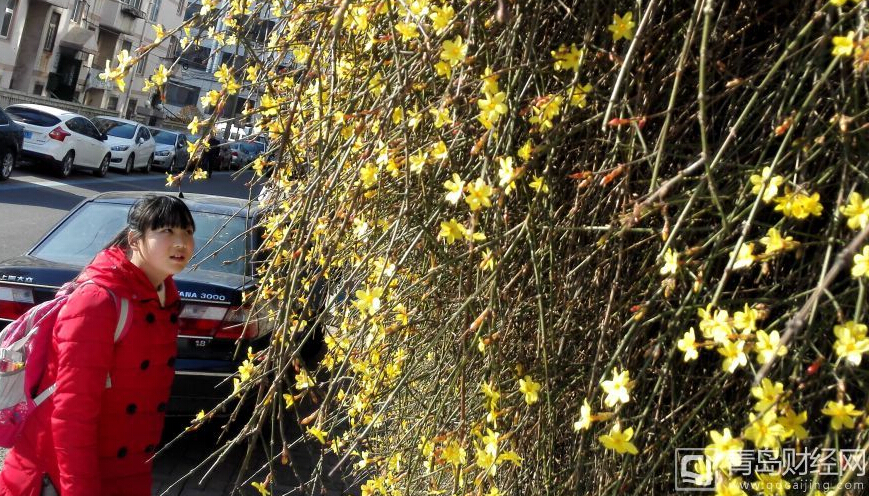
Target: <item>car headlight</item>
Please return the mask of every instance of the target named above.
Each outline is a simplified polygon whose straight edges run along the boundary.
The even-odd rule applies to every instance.
[[[129,145],[114,145],[116,146],[112,146],[111,149],[113,151],[126,151],[129,147]]]
[[[155,156],[168,156],[170,155],[170,151],[166,150],[162,150],[164,151],[159,151],[155,152]]]

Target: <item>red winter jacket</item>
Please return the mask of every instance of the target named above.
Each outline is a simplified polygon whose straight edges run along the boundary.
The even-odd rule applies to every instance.
[[[161,437],[166,407],[174,374],[179,296],[171,277],[165,280],[165,306],[161,308],[155,288],[141,270],[129,262],[121,248],[112,248],[99,253],[79,280],[93,280],[96,284],[80,285],[61,310],[54,330],[48,366],[39,391],[56,382],[57,388],[53,395],[36,409],[25,426],[22,436],[7,456],[0,478],[0,496],[39,496],[44,474],[48,474],[62,496],[151,496],[151,457]],[[113,341],[118,317],[114,300],[105,288],[130,301],[129,329],[117,344]]]

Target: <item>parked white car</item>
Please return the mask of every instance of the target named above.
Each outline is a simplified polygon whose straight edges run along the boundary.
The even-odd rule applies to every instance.
[[[58,174],[62,177],[67,177],[76,168],[89,169],[98,177],[104,176],[108,169],[111,155],[106,136],[98,129],[92,121],[81,115],[65,110],[37,104],[17,104],[6,107],[6,112],[12,120],[19,124],[24,130],[22,157],[34,161],[47,162],[56,166]]]
[[[107,142],[111,148],[111,156],[110,167],[121,167],[128,175],[135,169],[141,169],[146,173],[150,172],[153,162],[156,145],[155,141],[147,127],[137,122],[110,116],[97,116],[94,121],[98,128],[108,136]]]

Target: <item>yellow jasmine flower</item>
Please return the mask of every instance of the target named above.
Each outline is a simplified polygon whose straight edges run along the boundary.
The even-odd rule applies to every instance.
[[[465,183],[457,173],[453,173],[452,179],[444,182],[443,185],[447,192],[445,199],[449,202],[455,205],[461,197]]]
[[[805,411],[798,414],[789,407],[787,407],[783,415],[779,417],[779,422],[789,433],[787,437],[793,436],[797,439],[802,440],[808,438],[808,433],[803,426],[807,421],[807,412]]]
[[[228,64],[223,63],[214,74],[218,82],[222,84],[226,84],[229,79],[232,78],[232,70],[226,65]]]
[[[756,334],[757,340],[755,347],[756,357],[758,364],[763,365],[770,361],[776,356],[780,357],[786,355],[788,350],[786,346],[780,346],[780,336],[778,331],[774,330],[769,333],[759,329]]]
[[[823,210],[818,193],[814,193],[810,196],[801,192],[792,192],[786,187],[786,192],[783,196],[774,198],[776,204],[775,211],[781,211],[784,216],[789,217],[793,217],[801,220],[806,218],[810,215],[816,216],[820,216]]]
[[[408,312],[404,304],[397,304],[393,310],[396,314],[395,318],[397,322],[404,326],[408,326],[409,319]]]
[[[295,385],[296,389],[300,390],[304,390],[313,388],[316,384],[315,382],[304,368],[300,369],[298,374],[295,375],[295,379],[296,383]]]
[[[631,440],[634,434],[633,428],[628,428],[622,431],[620,426],[617,422],[607,434],[599,436],[598,440],[606,449],[613,450],[620,454],[628,453],[634,455],[638,454],[638,450]]]
[[[442,46],[442,50],[439,57],[443,61],[448,63],[450,67],[454,67],[463,62],[467,54],[468,49],[468,45],[464,43],[461,36],[457,36],[452,40],[445,40]]]
[[[664,265],[662,267],[659,271],[661,275],[674,275],[677,273],[679,264],[678,256],[678,252],[675,252],[672,248],[668,248],[663,257],[664,261]]]
[[[485,270],[492,271],[494,268],[494,258],[493,253],[491,249],[487,248],[482,254],[482,260],[479,265],[480,269]]]
[[[753,332],[757,330],[757,326],[756,322],[759,314],[757,310],[749,307],[748,303],[745,303],[744,310],[735,312],[733,319],[733,327],[738,330],[745,330]]]
[[[434,124],[436,128],[440,128],[446,125],[453,123],[449,110],[445,108],[435,109],[434,108],[429,110],[429,111],[435,119]]]
[[[848,227],[854,230],[864,229],[869,222],[869,198],[864,200],[861,194],[854,192],[850,192],[848,200],[848,205],[844,205],[840,207],[840,212],[848,218],[847,223]]]
[[[851,273],[852,277],[857,278],[869,275],[869,245],[863,247],[862,252],[854,255],[853,260],[853,265],[851,269]]]
[[[447,160],[449,157],[448,149],[446,144],[443,140],[439,140],[438,142],[434,144],[430,150],[430,154],[435,160],[442,161]]]
[[[753,186],[752,191],[753,194],[759,194],[765,182],[768,181],[766,187],[763,192],[762,201],[766,203],[770,203],[778,193],[780,186],[784,183],[784,179],[782,176],[778,175],[771,177],[772,171],[771,167],[767,166],[762,169],[761,175],[755,174],[751,175],[749,179]]]
[[[622,16],[620,16],[616,13],[613,14],[613,23],[608,26],[608,30],[612,32],[613,42],[623,38],[630,40],[633,38],[634,33],[635,23],[632,19],[632,12],[629,11]]]
[[[856,410],[853,404],[845,404],[841,401],[828,401],[825,407],[822,411],[823,414],[831,417],[831,427],[837,431],[842,430],[843,427],[849,429],[854,428],[856,418],[864,414],[861,410]]]
[[[704,337],[708,339],[712,339],[717,342],[722,343],[728,340],[733,331],[731,326],[729,312],[723,309],[712,311],[710,305],[703,309],[698,309],[698,315],[701,319],[699,326]]]
[[[529,184],[530,187],[536,191],[544,194],[548,194],[549,188],[543,177],[535,175],[533,175],[533,180]]]
[[[247,382],[255,372],[255,367],[253,363],[249,360],[244,360],[242,364],[238,367],[239,375],[241,382]]]
[[[500,92],[498,84],[499,75],[493,73],[492,67],[488,66],[484,70],[483,74],[480,78],[483,83],[481,90],[482,93],[486,95],[491,95],[496,94]]]
[[[577,48],[575,44],[571,44],[569,49],[562,43],[557,51],[551,51],[551,54],[555,61],[553,65],[554,70],[559,71],[572,70],[577,71],[579,67],[579,61],[583,54],[583,51]]]
[[[752,441],[755,446],[760,449],[764,449],[778,450],[782,441],[787,437],[787,430],[778,423],[778,418],[775,410],[769,410],[760,417],[758,417],[753,413],[749,413],[749,425],[744,432],[744,437]]]
[[[832,41],[833,45],[832,52],[832,56],[844,56],[846,57],[852,55],[855,43],[854,42],[855,32],[850,30],[846,36],[835,36]]]
[[[427,153],[423,151],[419,151],[409,157],[410,171],[418,174],[421,173],[426,163],[428,157]]]
[[[490,197],[492,194],[492,189],[482,178],[478,178],[472,183],[468,183],[465,188],[466,194],[465,201],[471,210],[476,211],[484,207],[491,207],[491,202]]]
[[[714,430],[709,433],[712,443],[704,448],[704,455],[710,459],[714,468],[728,470],[731,466],[740,462],[740,452],[743,448],[744,444],[741,440],[733,438],[729,428],[726,428],[720,433]]]
[[[151,78],[154,85],[161,87],[166,83],[170,75],[170,71],[161,63]]]
[[[717,351],[725,358],[722,364],[722,369],[732,374],[738,368],[747,365],[747,358],[744,351],[745,342],[741,340],[733,341],[728,340],[719,347]]]
[[[572,107],[585,108],[587,105],[587,95],[591,92],[592,88],[591,84],[587,84],[583,85],[577,85],[570,88],[569,93],[569,103]]]
[[[441,229],[438,235],[439,238],[445,239],[448,245],[452,244],[458,239],[464,238],[467,230],[463,225],[457,222],[455,218],[453,218],[447,222],[441,222],[440,225]]]
[[[177,184],[179,179],[178,176],[176,176],[172,174],[167,172],[166,175],[166,187],[171,187]]]
[[[376,184],[378,180],[379,176],[379,169],[373,164],[369,163],[362,167],[359,172],[360,180],[362,181],[364,188],[370,188]]]
[[[481,112],[481,119],[490,123],[496,123],[502,115],[506,114],[508,109],[504,102],[506,99],[506,94],[503,92],[499,92],[495,94],[487,94],[481,99],[477,101],[478,106]],[[487,128],[492,126],[486,126]]]
[[[509,195],[515,188],[515,184],[516,172],[513,166],[513,159],[510,155],[505,157],[499,157],[499,165],[500,165],[498,173],[499,177],[499,186],[503,188],[506,195]]]
[[[732,267],[733,270],[741,270],[749,267],[755,262],[755,257],[753,253],[754,243],[748,242],[741,245],[736,258]]]
[[[604,402],[608,407],[613,407],[621,403],[628,403],[630,400],[630,391],[633,387],[633,383],[631,382],[629,370],[620,371],[616,366],[612,371],[613,379],[602,381],[601,386],[606,395]]]
[[[307,428],[307,432],[317,438],[320,443],[326,445],[327,434],[326,432],[316,427]]]
[[[531,140],[527,140],[517,152],[517,156],[526,162],[530,160],[532,149],[532,144]]]
[[[151,26],[155,33],[155,42],[158,42],[165,38],[165,34],[163,26],[160,24],[152,24],[152,26]]]
[[[444,461],[453,465],[456,466],[466,463],[466,450],[458,444],[455,440],[451,440],[441,451],[441,455]]]
[[[395,25],[396,30],[400,33],[402,41],[407,42],[411,40],[419,37],[419,34],[416,23],[400,22]]]
[[[685,332],[682,338],[678,340],[677,347],[679,350],[684,352],[684,361],[686,362],[697,359],[699,355],[698,354],[694,328],[692,326],[690,330]]]
[[[758,401],[753,407],[755,411],[762,412],[772,408],[784,394],[783,390],[784,386],[781,382],[777,382],[773,383],[770,379],[764,378],[760,385],[751,388],[751,395]]]
[[[365,290],[357,290],[355,293],[357,300],[353,303],[359,311],[364,314],[373,315],[380,309],[381,303],[380,298],[383,293],[383,289],[380,287],[368,288],[367,286]]]
[[[252,481],[251,486],[258,490],[258,491],[261,495],[262,496],[270,496],[270,491],[269,491],[264,483],[257,482],[253,482]]]
[[[200,98],[203,107],[215,107],[219,101],[220,93],[215,90],[209,90],[204,96]]]
[[[199,125],[202,123],[199,120],[198,116],[194,116],[194,117],[188,125],[187,128],[191,133],[195,135],[198,134]]]
[[[575,431],[586,430],[588,429],[593,421],[592,415],[592,411],[587,399],[584,399],[582,405],[580,409],[580,418],[573,425]]]
[[[294,405],[294,398],[293,394],[285,393],[282,395],[285,402],[285,406],[288,410],[289,409]]]
[[[443,77],[447,79],[451,78],[452,74],[452,66],[445,61],[438,61],[434,66],[435,70],[438,75]]]
[[[764,255],[770,255],[780,251],[786,251],[794,248],[797,244],[791,236],[783,237],[776,227],[772,227],[767,230],[767,235],[759,240],[761,244],[765,245],[765,250]]]
[[[432,26],[435,30],[436,34],[440,35],[444,32],[452,21],[455,15],[453,7],[448,4],[446,4],[441,7],[436,6],[432,8],[432,12],[427,16],[432,20]]]
[[[834,349],[837,355],[853,365],[857,366],[861,364],[863,354],[869,352],[869,339],[866,338],[867,326],[853,321],[849,321],[844,324],[834,326],[834,333],[837,339],[834,345]]]
[[[519,379],[519,389],[521,393],[523,393],[525,402],[529,406],[537,402],[538,400],[538,393],[542,385],[533,380],[529,375],[525,375],[524,378]]]

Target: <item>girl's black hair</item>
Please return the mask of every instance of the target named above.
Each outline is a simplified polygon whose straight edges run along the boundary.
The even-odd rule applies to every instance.
[[[166,195],[148,195],[138,200],[130,209],[127,218],[127,225],[105,248],[114,247],[129,248],[128,236],[130,232],[141,237],[148,229],[154,230],[165,227],[169,227],[185,229],[195,229],[195,224],[191,212],[183,201],[177,197]]]

